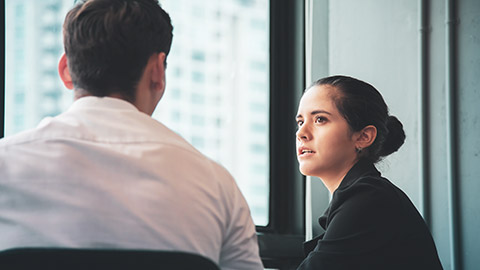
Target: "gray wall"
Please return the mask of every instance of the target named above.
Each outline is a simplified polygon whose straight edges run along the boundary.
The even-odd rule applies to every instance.
[[[426,1],[426,48],[421,51],[421,1],[404,0],[314,0],[314,26],[312,71],[314,80],[327,75],[342,74],[353,76],[373,84],[383,95],[390,108],[390,113],[397,116],[403,122],[407,137],[406,143],[399,151],[378,164],[378,168],[393,182],[406,192],[427,220],[437,245],[438,251],[445,269],[479,269],[480,261],[480,138],[480,0],[463,0],[455,1],[454,15],[458,18],[452,24],[455,34],[449,38],[447,34],[446,1]],[[322,213],[328,202],[327,194],[321,184],[314,185],[314,218]],[[449,39],[451,42],[453,63],[449,64],[447,51]],[[451,103],[448,97],[449,85],[453,85],[454,97]],[[453,122],[448,122],[448,112],[451,108]],[[458,212],[450,210],[452,205],[457,207]],[[427,94],[421,99],[422,90]]]

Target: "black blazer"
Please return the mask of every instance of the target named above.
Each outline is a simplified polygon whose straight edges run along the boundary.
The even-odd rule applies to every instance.
[[[304,247],[307,257],[297,269],[319,269],[323,270],[340,269],[409,269],[435,270],[442,268],[433,239],[423,219],[405,193],[395,186],[388,180],[382,177],[373,164],[361,160],[351,168],[333,195],[332,200],[324,215],[318,219],[320,224],[326,232],[314,239],[305,243]]]

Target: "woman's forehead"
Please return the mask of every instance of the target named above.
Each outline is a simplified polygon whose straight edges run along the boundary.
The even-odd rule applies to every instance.
[[[339,95],[339,93],[336,87],[335,86],[327,85],[315,85],[306,90],[302,97],[310,97],[324,98],[329,97],[330,99],[335,96]]]
[[[334,98],[333,97],[337,94],[337,90],[333,87],[328,85],[320,85],[318,86],[314,86],[307,90],[302,97],[299,104],[299,110],[306,110],[306,111],[310,110],[325,109],[334,107],[336,109],[334,102]]]

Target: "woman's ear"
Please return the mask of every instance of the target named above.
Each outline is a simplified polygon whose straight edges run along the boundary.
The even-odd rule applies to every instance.
[[[376,127],[372,125],[369,125],[365,127],[360,131],[356,133],[356,140],[355,147],[358,149],[364,149],[372,145],[375,140],[377,135],[377,131]]]
[[[73,89],[73,84],[70,73],[68,68],[67,59],[67,58],[64,52],[61,57],[59,61],[58,68],[58,70],[60,77],[64,84],[66,88],[71,89]]]

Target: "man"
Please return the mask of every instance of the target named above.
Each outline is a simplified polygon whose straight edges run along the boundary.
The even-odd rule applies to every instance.
[[[68,111],[56,117],[43,120],[37,128],[0,141],[0,249],[29,246],[177,250],[200,254],[213,260],[223,269],[263,269],[259,256],[255,229],[247,204],[230,174],[222,167],[205,157],[184,140],[150,116],[165,91],[165,69],[172,38],[172,26],[168,15],[155,0],[89,0],[78,4],[67,14],[63,28],[65,53],[59,61],[59,74],[66,87],[74,91],[75,101]]]

